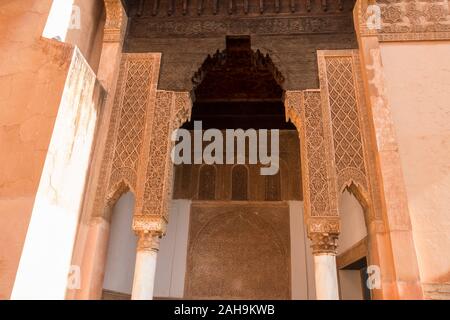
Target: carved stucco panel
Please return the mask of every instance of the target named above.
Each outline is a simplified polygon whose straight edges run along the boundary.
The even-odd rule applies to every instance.
[[[185,92],[161,91],[157,91],[156,100],[152,123],[152,127],[149,142],[150,147],[148,151],[148,156],[145,167],[145,182],[142,197],[138,197],[143,203],[137,203],[137,210],[139,214],[161,216],[167,219],[172,190],[173,170],[173,164],[171,160],[171,150],[174,144],[171,140],[172,132],[176,129],[183,123],[190,118],[192,103],[189,93]]]
[[[119,42],[123,41],[127,27],[127,18],[126,13],[122,4],[121,0],[104,0],[106,14],[106,18],[104,30],[104,42]]]
[[[336,191],[334,184],[333,160],[331,157],[331,138],[329,130],[326,127],[328,122],[326,117],[323,113],[320,90],[308,90],[304,91],[285,92],[285,103],[287,118],[291,120],[299,130],[301,146],[303,187],[306,217],[323,216],[337,216]]]
[[[364,207],[368,209],[366,213],[369,220],[380,218],[379,197],[379,188],[376,176],[376,170],[374,162],[376,147],[371,139],[369,117],[364,94],[358,50],[325,50],[318,52],[319,75],[322,94],[322,102],[330,111],[333,142],[333,149],[337,181],[338,193],[353,183],[357,189],[356,195]]]
[[[380,41],[406,41],[429,40],[446,40],[450,39],[450,9],[448,0],[384,0],[358,0],[355,6],[355,24],[358,28],[361,35],[364,36],[376,35]],[[376,10],[380,13],[380,29],[371,28],[370,23],[375,23],[374,17],[375,11],[369,7],[375,5],[379,7]]]
[[[97,216],[106,214],[105,208],[113,204],[126,189],[137,190],[137,180],[140,170],[141,155],[146,142],[144,136],[149,121],[147,116],[156,95],[156,84],[158,80],[160,58],[160,54],[123,54],[119,72],[117,88],[112,112],[110,120],[108,134],[97,189],[93,215]]]
[[[366,193],[368,186],[367,182],[366,167],[364,159],[365,154],[361,126],[361,115],[358,104],[358,94],[356,90],[355,75],[352,50],[338,51],[318,51],[319,75],[322,94],[322,102],[330,112],[334,152],[335,167],[337,176],[337,186],[339,191],[353,183],[360,185]]]

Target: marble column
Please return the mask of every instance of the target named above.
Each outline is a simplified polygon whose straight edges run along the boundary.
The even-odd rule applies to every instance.
[[[323,233],[318,233],[310,236],[312,243],[314,262],[315,281],[316,291],[316,298],[319,300],[339,300],[339,295],[337,275],[336,257],[337,241],[337,234]]]
[[[133,283],[132,296],[132,300],[152,300],[154,287],[157,258],[157,254],[159,249],[159,243],[160,235],[150,231],[138,231],[137,233],[139,238],[138,240],[136,260],[135,270]]]

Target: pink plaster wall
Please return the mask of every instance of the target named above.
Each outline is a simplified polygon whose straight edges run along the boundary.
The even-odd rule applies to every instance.
[[[11,293],[35,197],[63,90],[73,49],[71,45],[41,38],[52,2],[51,0],[0,1],[0,219],[0,299],[8,299]],[[83,53],[87,55],[92,68],[97,69],[100,57],[103,32],[97,32],[96,28],[103,25],[103,1],[81,1],[86,14],[82,13],[82,32],[86,31],[84,35],[72,33],[69,36],[70,43],[79,46]]]
[[[80,29],[73,28],[68,31],[65,42],[78,46],[80,50],[94,71],[97,72],[99,64],[103,40],[103,32],[106,16],[103,0],[85,1],[87,0],[75,0],[74,5],[79,6],[81,10],[81,18],[80,16],[81,25]]]
[[[11,291],[33,203],[52,130],[60,95],[58,91],[62,90],[64,77],[62,76],[67,65],[60,60],[56,60],[52,54],[59,55],[64,48],[55,50],[50,44],[41,42],[39,39],[45,24],[51,2],[50,0],[4,1],[0,6],[0,166],[0,241],[1,245],[0,256],[0,299],[8,298]]]
[[[380,45],[386,80],[387,94],[394,119],[407,191],[409,209],[412,222],[414,240],[418,258],[421,279],[426,297],[429,290],[438,283],[440,290],[448,291],[450,285],[450,118],[450,42],[435,42],[384,43]]]

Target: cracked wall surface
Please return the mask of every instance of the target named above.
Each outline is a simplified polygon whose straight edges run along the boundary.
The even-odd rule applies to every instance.
[[[52,0],[22,0],[20,1],[1,1],[0,6],[0,160],[0,243],[2,244],[0,252],[0,299],[6,299],[10,296],[40,178],[53,129],[73,50],[72,45],[41,38],[51,6]],[[80,46],[81,51],[90,58],[91,67],[95,70],[99,59],[98,36],[77,37],[73,34],[69,39],[71,44]],[[86,19],[82,25],[82,30],[94,30],[90,24],[101,25],[100,18]]]

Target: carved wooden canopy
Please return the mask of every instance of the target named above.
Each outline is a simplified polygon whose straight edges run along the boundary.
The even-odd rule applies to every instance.
[[[229,15],[275,14],[292,13],[312,13],[341,12],[353,8],[355,0],[277,0],[273,1],[267,0],[211,0],[213,1],[200,0],[123,0],[130,15],[135,15],[140,16],[148,14],[155,16],[193,16],[216,15],[224,14]]]
[[[284,77],[274,64],[268,54],[264,55],[258,50],[255,51],[251,49],[250,37],[227,37],[225,50],[216,52],[213,56],[208,55],[201,67],[194,75],[192,79],[195,88],[196,100],[220,100],[226,97],[227,100],[249,100],[253,99],[264,100],[280,100],[282,95],[282,90],[281,86],[284,81]]]

